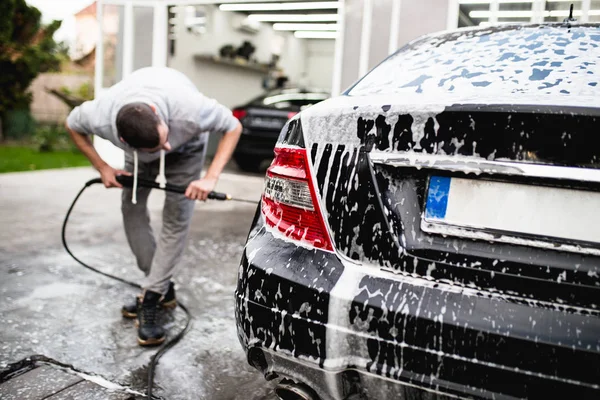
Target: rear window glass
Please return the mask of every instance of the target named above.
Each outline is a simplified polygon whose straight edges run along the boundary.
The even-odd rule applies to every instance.
[[[559,25],[543,26],[488,28],[427,37],[408,45],[386,60],[350,90],[348,94],[353,96],[375,94],[397,94],[406,93],[448,97],[487,94],[512,95],[521,94],[535,96],[542,95],[600,97],[600,25],[568,27]]]
[[[307,106],[313,105],[330,97],[327,93],[310,92],[308,93],[297,93],[276,92],[259,98],[253,101],[250,105],[282,109],[295,109],[299,110]]]

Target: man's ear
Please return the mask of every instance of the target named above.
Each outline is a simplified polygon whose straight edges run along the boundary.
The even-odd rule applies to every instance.
[[[154,113],[158,115],[157,109],[155,105],[151,104],[149,104],[149,106],[153,111]]]
[[[120,136],[119,135],[119,139],[122,143],[127,144],[124,139]]]

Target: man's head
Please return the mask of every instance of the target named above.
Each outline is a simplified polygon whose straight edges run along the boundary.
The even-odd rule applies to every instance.
[[[162,149],[169,150],[171,149],[167,139],[168,135],[168,126],[159,118],[155,106],[140,102],[125,104],[119,111],[117,115],[116,124],[119,137],[123,142],[136,149],[147,152],[154,152]]]

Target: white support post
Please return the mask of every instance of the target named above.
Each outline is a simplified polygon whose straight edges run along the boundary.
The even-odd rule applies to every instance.
[[[134,21],[133,14],[133,4],[127,1],[124,6],[123,54],[122,77],[127,76],[133,70],[133,25]],[[103,88],[104,80],[104,52],[103,43],[104,39],[103,22],[103,7],[105,4],[112,5],[117,4],[111,0],[98,0],[97,9],[97,15],[100,26],[96,57],[95,80],[95,96],[99,95],[105,90],[109,88]],[[109,141],[94,135],[93,143],[96,150],[102,159],[114,168],[123,168],[124,164],[123,150],[116,147]]]
[[[491,0],[490,3],[490,17],[488,22],[491,24],[496,24],[498,21],[499,4],[499,0]]]
[[[153,33],[152,48],[153,46],[152,55],[152,67],[167,67],[168,39],[168,5],[163,2],[159,2],[157,1],[154,6]]]
[[[123,79],[133,72],[134,39],[134,24],[133,5],[130,1],[124,4],[123,45],[123,54],[122,77]]]
[[[589,22],[589,13],[591,6],[591,0],[582,0],[582,14],[579,21],[584,23]]]
[[[533,23],[543,23],[544,19],[545,3],[547,2],[544,0],[534,0],[532,4],[532,16],[530,21]]]
[[[96,45],[96,61],[95,65],[94,88],[94,96],[98,97],[102,89],[103,82],[104,68],[104,51],[103,34],[104,36],[103,27],[103,11],[104,5],[103,0],[98,0],[97,5],[97,12],[98,34]]]
[[[103,86],[104,80],[104,24],[104,9],[105,1],[98,0],[97,5],[98,36],[96,46],[96,57],[94,81],[94,94],[95,98],[99,97],[105,89]],[[123,168],[123,160],[122,151],[118,149],[108,141],[97,136],[92,138],[94,147],[102,159],[110,165],[116,168]]]
[[[370,45],[371,37],[372,15],[372,0],[363,0],[363,15],[361,35],[361,40],[359,58],[359,78],[363,76],[368,72],[369,68]]]
[[[345,26],[345,0],[339,0],[338,17],[339,17],[338,26],[338,35],[335,42],[334,67],[333,69],[332,86],[331,92],[332,96],[338,96],[341,92],[341,83],[343,66],[344,48]]]
[[[392,54],[398,49],[399,37],[400,17],[400,13],[402,2],[402,0],[394,0],[392,3],[391,17],[390,24],[390,35],[388,49],[388,54]]]
[[[459,1],[457,0],[449,0],[448,2],[447,25],[446,25],[448,30],[450,30],[458,28],[459,8]]]

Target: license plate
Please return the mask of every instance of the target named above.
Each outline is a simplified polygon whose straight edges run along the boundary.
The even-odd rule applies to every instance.
[[[530,245],[534,241],[553,242],[555,247],[565,243],[573,243],[598,248],[600,243],[600,192],[510,183],[485,180],[435,176],[431,176],[428,188],[426,205],[422,220],[421,227],[426,232]],[[515,237],[527,238],[529,242],[515,240]]]
[[[279,118],[257,117],[251,117],[247,122],[248,126],[251,126],[257,128],[269,129],[273,129],[280,130],[284,125],[286,121]]]

